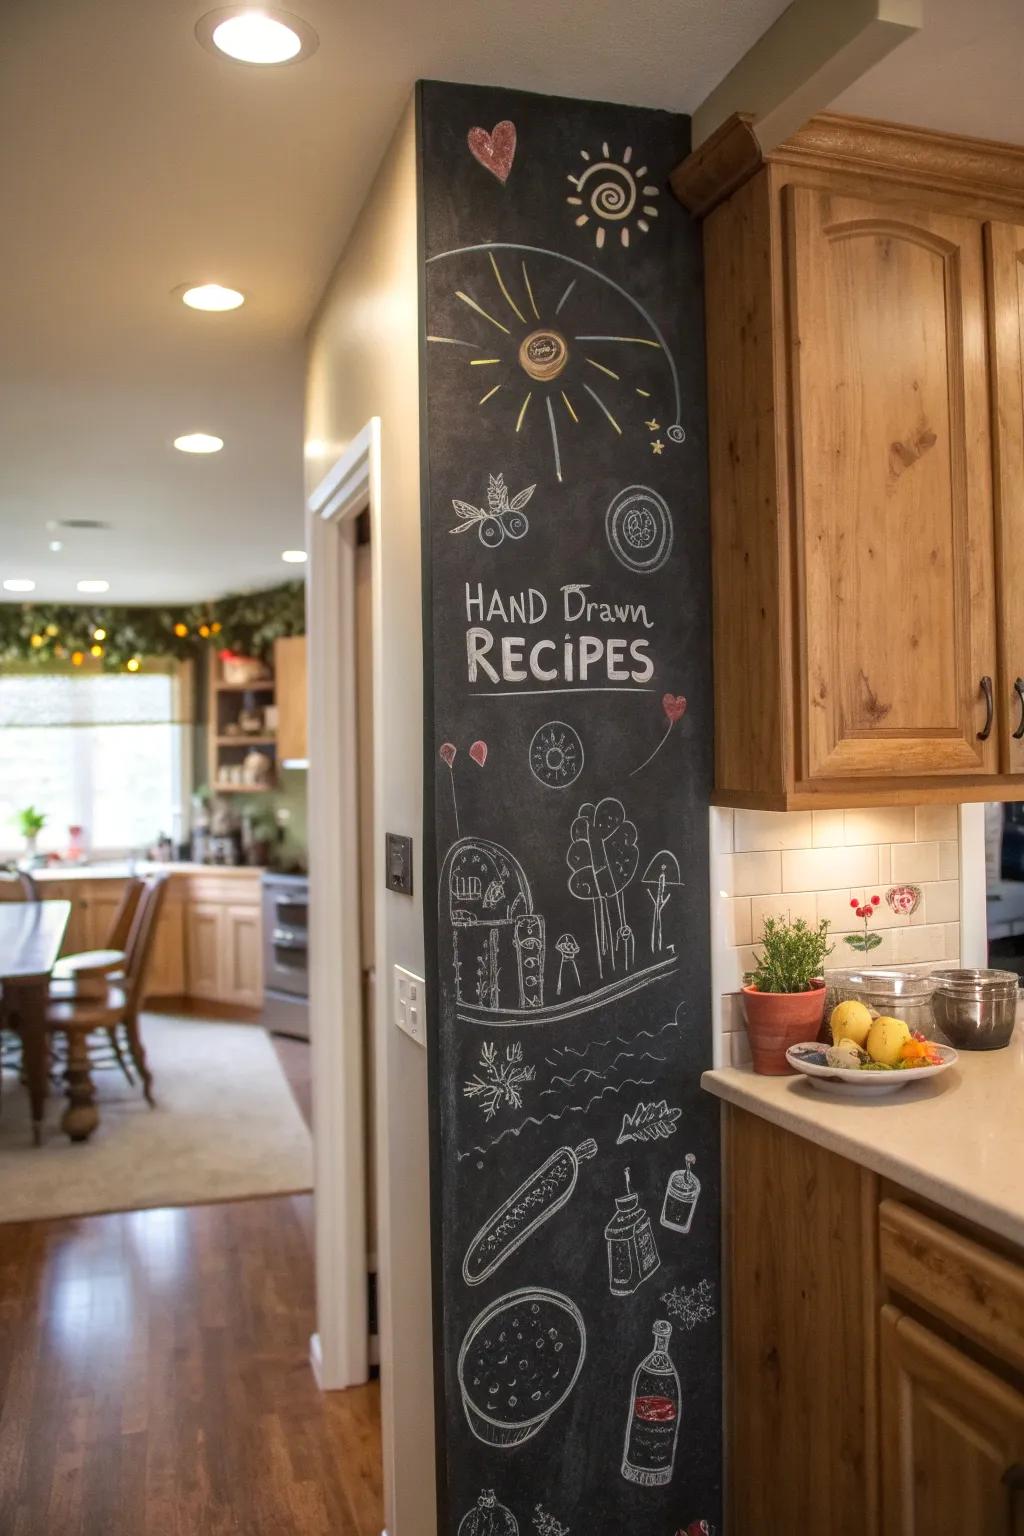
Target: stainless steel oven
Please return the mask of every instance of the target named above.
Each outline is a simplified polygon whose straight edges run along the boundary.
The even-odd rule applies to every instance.
[[[308,877],[282,874],[267,871],[262,877],[262,904],[264,983],[264,1025],[273,1032],[309,1039],[308,980]]]

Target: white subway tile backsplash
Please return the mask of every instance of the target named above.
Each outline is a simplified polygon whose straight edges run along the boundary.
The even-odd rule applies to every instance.
[[[845,942],[848,936],[862,936],[863,926],[848,928],[846,932],[835,932],[830,935],[835,947],[826,964],[826,970],[845,969],[867,965],[872,966],[892,964],[896,958],[894,944],[897,930],[889,929],[875,930],[882,941],[865,955],[863,951],[854,948]]]
[[[959,820],[958,807],[954,805],[925,805],[915,808],[916,832],[916,840],[920,842],[955,840],[959,837]]]
[[[959,841],[941,841],[939,845],[939,880],[959,880]]]
[[[891,870],[891,846],[887,844],[879,847],[878,852],[879,868],[878,877],[879,885],[883,887],[889,885],[892,879]]]
[[[782,888],[781,857],[779,851],[748,851],[733,854],[731,858],[732,870],[731,894],[737,896],[767,894]]]
[[[858,845],[909,842],[915,841],[915,812],[913,807],[849,810],[845,811],[845,833],[844,840],[847,845]]]
[[[800,918],[813,925],[817,922],[816,898],[814,893],[785,893],[751,897],[750,904],[752,942],[759,942],[765,917],[770,916],[795,921]]]
[[[752,942],[751,915],[751,898],[747,897],[724,898],[722,906],[722,925],[724,942],[734,947],[748,945]]]
[[[945,960],[945,925],[927,925],[891,930],[894,948],[892,958],[895,963],[902,964]]]
[[[950,923],[959,921],[959,882],[953,880],[922,884],[922,902],[918,909],[919,913],[923,908],[926,923]]]
[[[891,880],[897,883],[921,883],[939,880],[939,842],[925,843],[896,845],[891,848],[892,857]]]
[[[782,891],[816,891],[845,886],[869,885],[873,889],[878,880],[878,851],[876,846],[838,848],[826,848],[795,850],[784,850],[781,855],[782,867]]]
[[[853,919],[850,905],[851,893],[848,886],[838,890],[818,891],[815,896],[818,922],[824,919],[828,921],[832,930],[836,931],[848,929]]]
[[[812,813],[779,813],[759,811],[735,810],[734,815],[734,847],[736,852],[747,851],[774,850],[807,847],[812,841]]]
[[[845,814],[843,810],[812,811],[812,847],[840,847],[845,845]]]
[[[959,922],[944,924],[945,946],[945,953],[944,958],[952,965],[957,967],[960,963],[960,926]]]

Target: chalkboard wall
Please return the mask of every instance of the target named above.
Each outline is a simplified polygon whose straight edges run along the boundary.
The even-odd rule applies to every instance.
[[[668,190],[667,175],[688,150],[689,120],[666,113],[428,82],[419,90],[423,280],[425,654],[427,765],[427,915],[441,1532],[472,1536],[664,1536],[721,1529],[718,1118],[698,1079],[710,1061],[707,831],[712,737],[702,301],[698,230]]]

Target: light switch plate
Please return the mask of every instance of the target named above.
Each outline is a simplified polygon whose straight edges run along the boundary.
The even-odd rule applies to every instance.
[[[423,978],[396,964],[394,968],[394,1021],[396,1026],[422,1047],[426,1045],[425,982]]]
[[[386,888],[392,891],[411,896],[413,892],[413,845],[412,838],[391,832],[386,832]]]

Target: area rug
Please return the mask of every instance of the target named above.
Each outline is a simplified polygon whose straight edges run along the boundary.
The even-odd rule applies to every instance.
[[[56,1087],[48,1102],[43,1146],[33,1147],[27,1095],[13,1073],[5,1073],[0,1108],[0,1223],[164,1206],[178,1206],[306,1191],[312,1187],[312,1141],[267,1034],[257,1026],[160,1015],[143,1016],[143,1037],[153,1074],[156,1107],[150,1110],[137,1086],[129,1085],[117,1068],[94,1073],[101,1123],[88,1143],[72,1145],[58,1128],[64,1102]]]

